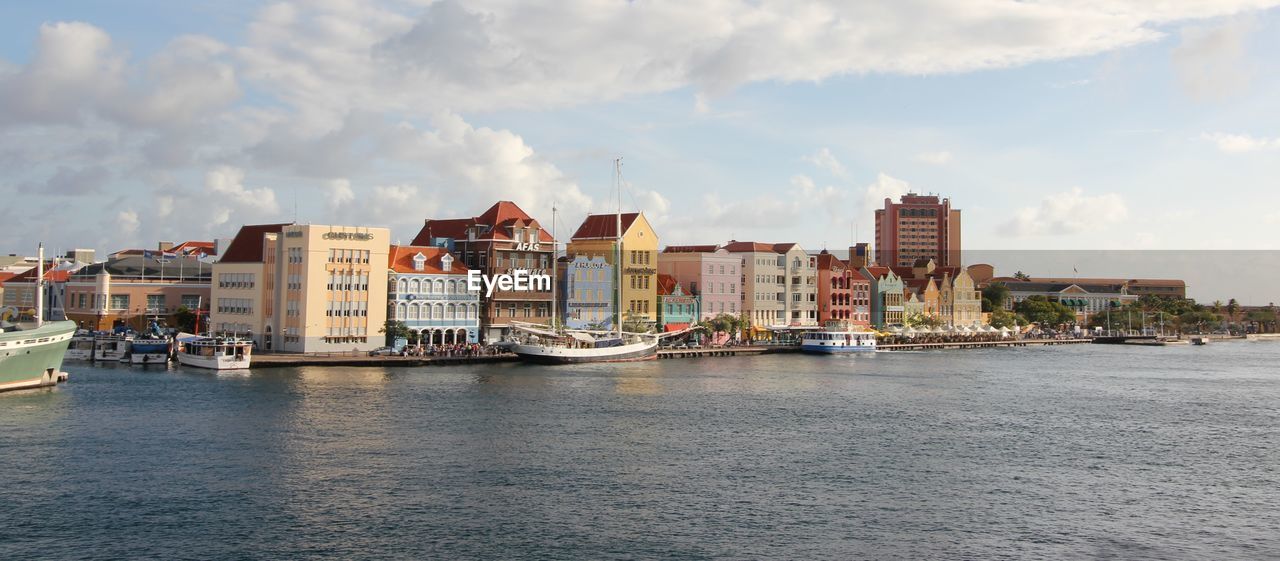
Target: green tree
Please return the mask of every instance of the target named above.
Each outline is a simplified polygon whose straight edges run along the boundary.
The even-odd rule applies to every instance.
[[[1031,322],[1044,327],[1052,327],[1075,322],[1075,312],[1059,302],[1052,301],[1045,297],[1037,295],[1028,297],[1015,306],[1015,311]]]
[[[1002,309],[1008,300],[1010,293],[1008,286],[1002,282],[993,282],[982,290],[982,312],[993,312],[997,309]]]
[[[992,327],[999,328],[1008,328],[1013,329],[1019,326],[1028,324],[1026,318],[1008,310],[1001,308],[996,308],[991,314],[989,323]]]
[[[1012,276],[1016,279],[1023,281],[1030,281],[1031,277],[1027,274],[1020,270]]]
[[[180,306],[174,314],[173,318],[177,328],[181,331],[191,333],[195,333],[196,327],[197,314],[191,310],[184,306]]]
[[[904,323],[909,327],[918,328],[925,328],[932,329],[942,326],[942,320],[935,316],[922,313],[916,313],[904,319]]]
[[[395,344],[395,340],[400,338],[409,339],[411,331],[407,325],[402,321],[388,319],[379,331],[380,333],[384,333],[386,337],[386,345],[391,346]]]

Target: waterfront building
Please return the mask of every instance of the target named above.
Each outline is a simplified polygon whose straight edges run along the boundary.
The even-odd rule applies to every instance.
[[[902,326],[905,315],[904,300],[905,296],[903,280],[889,267],[870,265],[861,268],[860,273],[870,284],[870,293],[871,325],[882,330],[889,326]]]
[[[1059,284],[1101,285],[1125,285],[1126,294],[1139,297],[1149,295],[1180,299],[1186,299],[1186,284],[1184,280],[1176,279],[1148,279],[1096,278],[1083,277],[1078,278],[1044,277],[1030,277],[1030,282],[1037,282]]]
[[[818,322],[823,323],[833,320],[842,320],[849,319],[852,314],[852,295],[851,286],[846,275],[848,269],[845,263],[824,249],[816,255]]]
[[[415,339],[423,344],[478,343],[480,307],[479,293],[469,291],[467,285],[467,268],[443,247],[392,245],[388,252],[389,267],[388,276],[388,319],[402,322],[417,335]]]
[[[920,259],[932,259],[944,267],[960,266],[961,261],[961,210],[951,208],[950,200],[933,195],[921,195],[908,192],[897,204],[889,198],[884,199],[884,207],[875,211],[875,236],[876,262],[888,266],[908,266]]]
[[[743,266],[743,310],[756,332],[753,336],[762,336],[761,330],[777,332],[795,329],[809,329],[818,327],[817,282],[817,258],[807,254],[797,243],[767,243],[731,241],[723,247],[728,252],[741,258]]]
[[[971,327],[984,325],[982,306],[982,295],[967,270],[962,270],[952,279],[951,300],[952,315],[951,324],[955,326],[966,326]]]
[[[564,324],[568,327],[582,329],[612,330],[614,326],[614,286],[616,275],[612,264],[602,255],[589,256],[585,255],[563,256],[559,259],[558,277],[561,282],[560,300]]]
[[[924,278],[908,279],[904,281],[905,292],[904,297],[904,312],[906,321],[918,316],[934,318],[945,322],[941,312],[940,290],[936,279],[929,277]]]
[[[659,330],[665,332],[679,331],[689,327],[701,318],[699,297],[685,292],[682,285],[671,275],[659,274],[657,287],[659,302]]]
[[[658,270],[660,274],[670,275],[691,295],[698,296],[700,303],[700,318],[696,321],[707,320],[721,314],[738,315],[742,314],[743,289],[742,258],[716,245],[688,245],[684,246],[667,246],[658,257]]]
[[[642,213],[622,213],[621,218],[623,252],[619,309],[622,314],[622,321],[639,323],[648,328],[657,325],[659,314],[659,304],[657,296],[658,237]],[[618,214],[600,214],[587,216],[573,235],[566,249],[566,254],[594,257],[603,257],[613,265],[617,256]]]
[[[34,267],[24,272],[11,276],[4,282],[5,288],[0,294],[0,307],[15,310],[20,313],[34,312],[36,308],[35,301],[37,291],[36,286],[37,268]],[[67,263],[59,263],[55,261],[47,261],[44,272],[45,288],[43,302],[45,320],[61,319],[65,312],[64,308],[66,284],[73,269],[69,268]]]
[[[1064,305],[1076,311],[1077,323],[1086,324],[1094,314],[1106,312],[1109,308],[1138,300],[1139,296],[1129,293],[1127,282],[1114,282],[1094,283],[1022,281],[1016,279],[996,278],[995,282],[1003,282],[1009,289],[1009,296],[1004,303],[1004,308],[1012,310],[1020,302],[1032,296],[1041,296]]]
[[[150,255],[117,253],[105,262],[81,267],[67,277],[65,293],[66,318],[88,328],[102,330],[123,326],[142,332],[151,321],[176,327],[176,315],[182,308],[195,312],[209,309],[211,298],[211,282],[213,266],[193,257],[158,258]]]
[[[206,322],[202,322],[198,329],[203,332],[229,334],[252,338],[261,350],[268,351],[279,350],[278,328],[268,318],[274,318],[277,302],[276,279],[276,251],[280,234],[289,223],[243,225],[212,266],[212,276],[208,303],[204,307],[210,311]]]
[[[243,226],[214,267],[209,324],[211,332],[251,337],[264,351],[301,352],[367,351],[382,345],[387,309],[387,256],[390,232],[384,228],[319,225],[271,224]]]
[[[479,216],[469,218],[427,219],[411,245],[445,247],[467,267],[489,277],[521,270],[534,274],[555,275],[554,254],[555,240],[550,232],[511,201],[499,201]],[[481,294],[481,343],[495,343],[504,339],[509,332],[511,322],[552,324],[551,300],[556,283],[547,290],[494,290],[492,295]]]

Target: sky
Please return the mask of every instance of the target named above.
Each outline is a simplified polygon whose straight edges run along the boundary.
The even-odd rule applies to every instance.
[[[475,216],[499,199],[513,200],[549,227],[553,204],[564,236],[589,212],[613,211],[612,160],[623,156],[623,208],[645,211],[665,244],[714,243],[730,240],[795,241],[810,250],[872,239],[873,210],[885,199],[910,191],[946,195],[963,213],[965,247],[987,250],[1279,250],[1280,206],[1280,0],[783,2],[775,0],[683,2],[576,0],[536,3],[504,0],[359,2],[74,2],[7,3],[0,18],[0,218],[6,226],[0,253],[28,253],[41,240],[50,248],[90,247],[105,252],[170,240],[230,238],[241,224],[283,221],[384,226],[406,244],[426,218]]]

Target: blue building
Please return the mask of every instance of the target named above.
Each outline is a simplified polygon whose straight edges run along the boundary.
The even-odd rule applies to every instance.
[[[425,344],[476,343],[479,335],[479,294],[469,291],[467,285],[467,268],[442,247],[408,246],[392,246],[389,252],[390,269],[389,273],[388,318],[403,322],[418,335],[418,340]]]
[[[613,311],[615,273],[613,266],[607,262],[604,256],[591,257],[579,255],[562,257],[559,264],[560,296],[562,315],[565,326],[576,328],[613,329]]]

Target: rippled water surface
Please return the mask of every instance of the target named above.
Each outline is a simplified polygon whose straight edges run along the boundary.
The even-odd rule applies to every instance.
[[[1260,559],[1280,556],[1280,343],[1223,343],[1204,347],[1135,348],[1090,346],[913,353],[837,358],[782,355],[564,367],[496,365],[455,368],[262,370],[245,375],[67,364],[72,381],[56,389],[0,396],[0,559],[419,559],[800,558],[857,559],[973,558]]]

